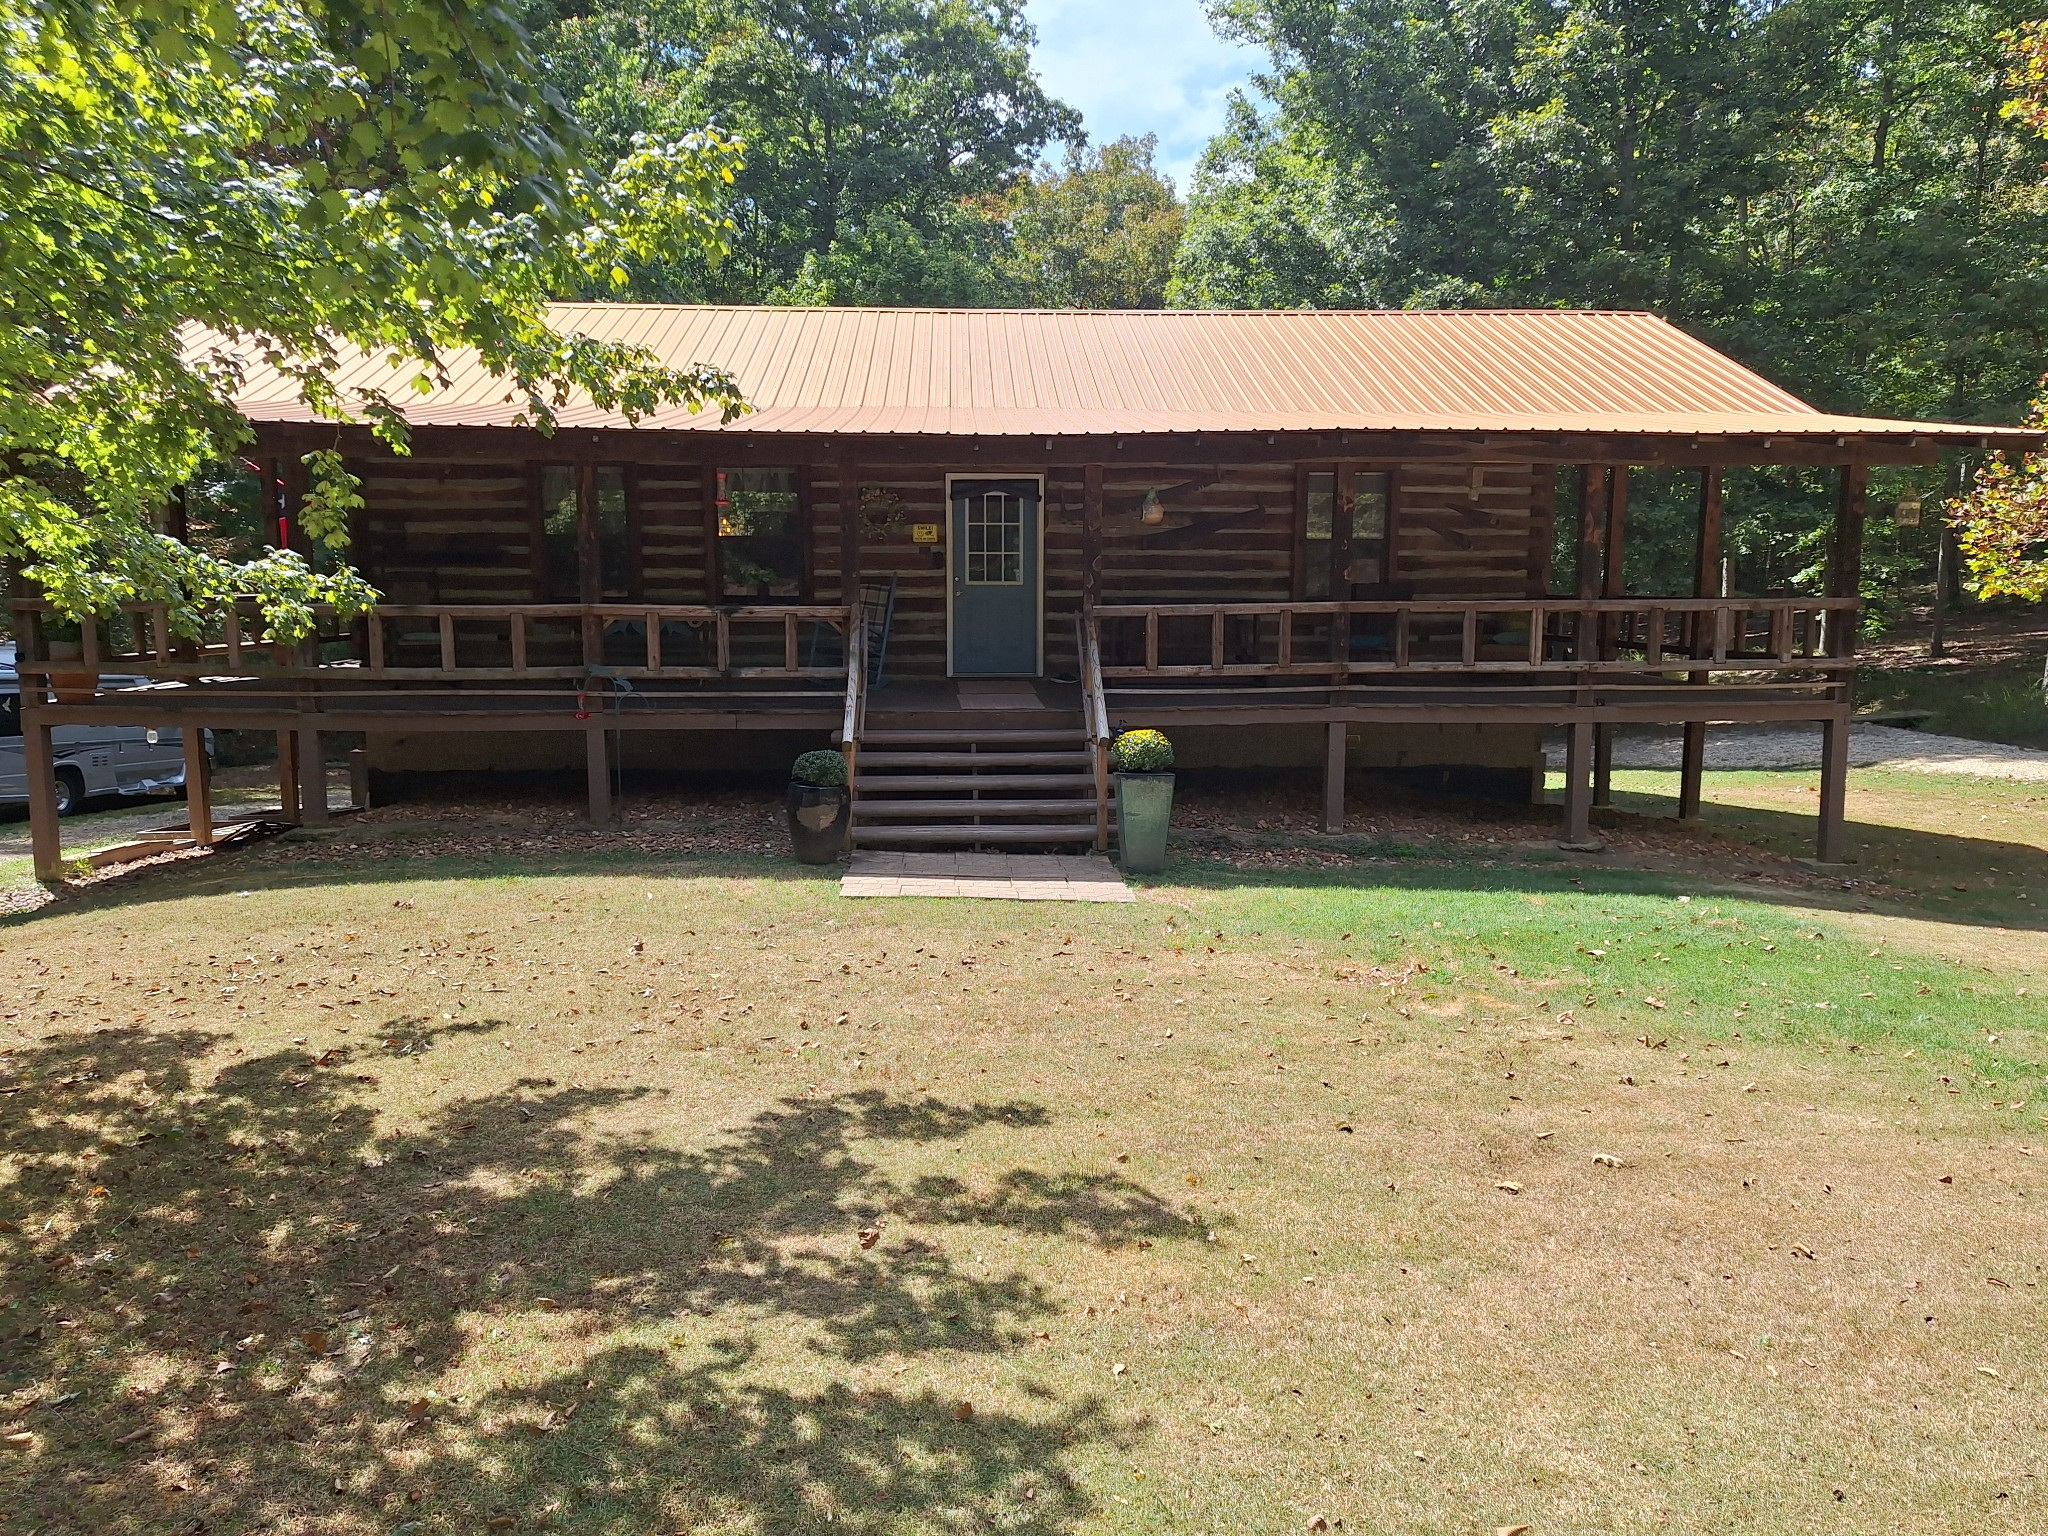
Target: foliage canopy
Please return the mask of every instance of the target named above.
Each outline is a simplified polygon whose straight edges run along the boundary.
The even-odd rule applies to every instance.
[[[189,548],[157,531],[167,499],[249,435],[231,402],[240,357],[280,363],[323,416],[368,421],[389,444],[404,447],[406,397],[429,384],[450,348],[476,348],[542,429],[572,389],[633,415],[667,402],[739,409],[732,381],[714,369],[668,369],[644,352],[550,329],[545,303],[573,285],[622,282],[627,264],[680,245],[715,254],[726,244],[721,195],[741,163],[734,141],[711,132],[638,136],[607,162],[555,92],[539,85],[528,34],[512,14],[489,0],[221,0],[0,0],[0,556],[69,613],[104,612],[122,601],[166,602],[181,633],[195,632],[200,603],[253,592],[280,638],[305,632],[314,601],[355,612],[374,594],[345,566],[324,573],[294,550],[243,563]],[[304,511],[305,532],[321,545],[342,545],[355,490],[333,452],[308,455],[314,487]],[[327,383],[332,365],[350,347],[393,359],[390,389],[352,404]],[[199,347],[197,326],[227,341]]]

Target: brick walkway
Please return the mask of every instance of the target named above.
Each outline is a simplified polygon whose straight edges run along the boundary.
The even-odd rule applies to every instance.
[[[1114,866],[1101,855],[905,852],[857,850],[841,883],[842,897],[920,896],[1018,900],[1129,902],[1137,900]]]

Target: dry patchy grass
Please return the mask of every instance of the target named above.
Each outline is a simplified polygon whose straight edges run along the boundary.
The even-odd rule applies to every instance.
[[[375,861],[281,849],[206,861],[0,928],[0,1216],[5,1218],[0,1529],[53,1533],[826,1532],[1290,1532],[1319,1516],[1347,1531],[2015,1531],[2044,1526],[2043,1044],[2008,972],[1957,973],[1749,898],[1571,867],[1375,866],[1258,878],[1192,866],[1130,908],[838,901],[830,884],[757,859],[647,861],[558,852]]]

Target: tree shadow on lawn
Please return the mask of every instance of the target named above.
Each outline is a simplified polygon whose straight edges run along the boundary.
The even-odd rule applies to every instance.
[[[1098,1244],[1197,1238],[1200,1230],[1158,1196],[1121,1177],[1008,1170],[984,1196],[949,1178],[892,1179],[872,1157],[889,1143],[957,1141],[981,1128],[1047,1126],[1042,1107],[900,1099],[875,1090],[777,1102],[705,1150],[685,1151],[592,1131],[589,1117],[658,1089],[560,1087],[545,1078],[446,1105],[419,1134],[381,1132],[366,1093],[392,1056],[439,1048],[452,1032],[399,1022],[384,1044],[266,1054],[200,1079],[192,1064],[226,1036],[122,1029],[52,1037],[11,1057],[16,1086],[0,1141],[14,1295],[2,1321],[9,1386],[53,1382],[7,1429],[36,1435],[0,1472],[16,1529],[61,1532],[544,1530],[638,1536],[655,1530],[1066,1532],[1094,1507],[1067,1466],[1079,1446],[1131,1447],[1144,1424],[1027,1384],[1036,1411],[961,1410],[954,1394],[860,1384],[859,1363],[889,1357],[912,1366],[1024,1348],[1062,1303],[1027,1275],[968,1275],[936,1245],[891,1234],[882,1218],[1069,1236]]]

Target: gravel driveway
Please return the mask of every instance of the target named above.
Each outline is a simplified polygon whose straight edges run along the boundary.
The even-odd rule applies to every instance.
[[[1852,766],[2048,782],[2048,752],[1876,724],[1857,723],[1852,727],[1849,754]],[[1708,769],[1818,769],[1821,758],[1821,732],[1818,723],[1710,726],[1705,763]],[[1622,727],[1616,732],[1614,766],[1637,769],[1675,769],[1679,766],[1681,734],[1653,727]],[[1562,769],[1565,759],[1564,738],[1560,733],[1545,741],[1549,767]]]

